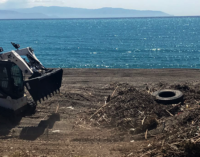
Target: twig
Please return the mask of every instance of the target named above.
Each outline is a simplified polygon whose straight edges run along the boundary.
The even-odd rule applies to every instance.
[[[171,144],[168,144],[168,146],[169,146],[175,150],[177,150],[179,149],[175,146]]]
[[[101,108],[105,108],[103,107],[108,106],[106,105],[110,103],[106,103],[106,102],[105,100],[105,104],[92,115],[89,119],[90,119],[94,116],[101,110],[103,109]],[[115,90],[113,92],[111,96],[112,97],[113,96],[115,92],[118,87],[118,85]]]
[[[102,107],[97,110],[89,119],[90,119],[94,116],[101,110],[103,109],[101,108],[103,108],[109,104],[110,103],[105,103]]]
[[[145,116],[142,121],[142,125],[143,125],[146,118],[146,116]]]
[[[190,139],[194,139],[193,140],[197,138],[198,137],[200,137],[200,135],[198,135]]]
[[[172,143],[172,145],[177,145],[181,143],[183,141]]]
[[[45,117],[41,120],[43,120],[49,115],[45,115]]]
[[[175,106],[174,106],[167,111],[172,111],[177,110],[180,106],[180,104],[175,104]]]
[[[118,87],[118,85],[113,92],[111,96],[112,98],[115,93]]]
[[[59,108],[59,102],[58,105],[56,109],[55,113],[57,113]]]
[[[102,121],[103,116],[102,116],[97,120],[98,123],[101,119]]]
[[[133,156],[133,153],[129,153],[131,154],[127,155],[127,157],[131,156],[132,154]]]
[[[145,135],[145,139],[147,140],[147,136],[148,130],[147,128]]]
[[[200,141],[200,138],[198,139],[194,142],[195,144]]]
[[[174,115],[171,113],[166,109],[166,112],[170,114],[169,115],[173,117]]]
[[[146,155],[151,153],[157,149],[152,149],[154,150],[151,150],[140,156],[142,157]]]
[[[82,125],[78,125],[79,127],[89,130],[91,130],[91,128],[86,127]]]

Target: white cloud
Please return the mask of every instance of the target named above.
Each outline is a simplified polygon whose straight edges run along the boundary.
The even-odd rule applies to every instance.
[[[4,3],[8,0],[0,0],[0,3]]]

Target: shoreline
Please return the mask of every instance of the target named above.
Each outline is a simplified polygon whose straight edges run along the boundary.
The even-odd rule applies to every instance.
[[[107,82],[107,83],[112,82],[125,82],[137,85],[140,85],[146,83],[151,83],[149,82],[155,83],[161,81],[172,83],[178,82],[195,81],[200,79],[200,69],[63,69],[63,78],[66,78],[68,83],[73,83],[77,81],[84,84],[84,81],[86,81],[93,84],[95,82],[103,84]]]
[[[91,20],[98,19],[96,20],[101,19],[99,20],[104,19],[112,19],[110,20],[115,19],[138,19],[142,18],[140,19],[151,18],[199,18],[200,16],[198,15],[194,16],[196,15],[192,16],[176,16],[170,15],[172,16],[163,16],[147,17],[105,17],[89,18],[90,17],[86,18],[23,18],[19,19],[21,18],[17,19],[18,18],[14,19],[10,18],[11,19],[0,19],[1,20]]]

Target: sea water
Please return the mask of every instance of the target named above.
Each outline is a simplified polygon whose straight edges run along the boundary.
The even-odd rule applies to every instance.
[[[200,17],[175,17],[171,18],[137,18],[115,19],[62,19],[40,20],[0,20],[0,47],[3,47],[5,52],[15,49],[10,43],[11,42],[19,43],[22,48],[27,47],[31,47],[35,50],[35,54],[44,66],[52,68],[58,67],[67,68],[200,68]]]

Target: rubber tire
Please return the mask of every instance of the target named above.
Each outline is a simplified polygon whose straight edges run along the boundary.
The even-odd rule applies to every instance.
[[[157,91],[152,94],[152,95],[156,97],[156,101],[163,104],[176,104],[182,101],[183,99],[183,94],[182,92],[178,90],[165,89],[163,90]],[[172,92],[176,95],[175,96],[169,97],[162,97],[159,95],[165,92]]]

